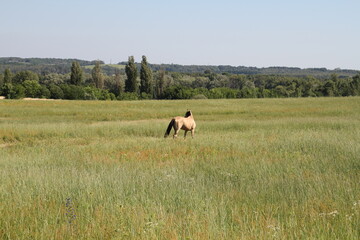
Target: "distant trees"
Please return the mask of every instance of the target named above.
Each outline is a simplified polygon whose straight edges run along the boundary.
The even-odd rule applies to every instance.
[[[319,77],[311,75],[303,76],[295,76],[267,74],[250,74],[218,73],[214,68],[209,68],[202,72],[191,73],[179,72],[168,72],[161,68],[156,70],[147,61],[146,56],[142,56],[142,63],[136,63],[134,57],[130,56],[124,70],[121,66],[117,66],[109,72],[109,65],[105,70],[100,61],[92,62],[95,66],[83,65],[76,61],[72,62],[71,67],[68,63],[66,73],[44,72],[40,74],[29,70],[14,70],[6,67],[0,75],[0,95],[14,99],[28,97],[62,99],[105,100],[111,100],[164,99],[197,99],[232,98],[261,98],[316,97],[360,96],[360,73],[350,77],[334,74]],[[227,70],[225,65],[221,70]]]
[[[50,84],[49,86],[50,96],[53,99],[63,99],[64,97],[64,93],[62,89],[58,86],[54,84]]]
[[[80,85],[82,83],[83,79],[83,72],[81,68],[79,63],[76,61],[75,60],[72,64],[71,69],[70,83],[74,85]]]
[[[163,94],[165,86],[165,71],[163,70],[159,70],[156,76],[155,89],[155,96],[156,98],[160,98]]]
[[[4,72],[4,77],[3,82],[4,84],[11,83],[12,83],[12,77],[13,77],[10,69],[7,68]]]
[[[120,72],[118,69],[115,72],[115,74],[111,76],[107,76],[106,74],[103,74],[104,78],[104,85],[103,89],[108,91],[118,97],[118,96],[124,92],[124,77]]]
[[[123,93],[125,90],[125,82],[121,77],[121,75],[118,71],[115,75],[115,81],[117,85],[117,88],[119,92],[119,94]]]
[[[352,80],[350,84],[350,87],[353,95],[355,95],[360,96],[360,73],[358,74],[352,78]]]
[[[12,83],[15,84],[21,84],[25,81],[27,80],[34,81],[39,81],[39,75],[31,71],[22,71],[15,74],[15,75],[12,79]]]
[[[103,89],[104,87],[104,78],[101,70],[100,63],[101,62],[97,61],[93,69],[92,70],[92,78],[96,87],[100,89]]]
[[[22,84],[25,89],[25,95],[28,97],[34,98],[41,97],[41,93],[42,89],[41,85],[35,80],[25,80]]]
[[[16,94],[14,87],[11,83],[6,83],[2,86],[1,93],[2,95],[6,97],[4,98],[11,99],[15,98],[15,92]]]
[[[80,100],[85,99],[85,92],[83,87],[81,86],[70,84],[61,84],[60,87],[63,93],[63,95],[65,99],[74,100]]]
[[[127,78],[125,82],[125,91],[128,92],[132,92],[137,93],[138,91],[137,74],[138,76],[137,67],[133,56],[130,56],[128,60],[128,62],[125,68],[125,71]]]
[[[332,80],[327,80],[323,86],[323,91],[322,91],[324,95],[324,96],[328,96],[331,97],[335,96],[336,92],[335,86],[335,82]]]
[[[70,77],[70,73],[66,74],[49,73],[51,74],[46,74],[41,76],[39,80],[40,83],[49,86],[47,85],[54,84],[59,85],[68,82],[68,81]]]
[[[143,94],[147,94],[151,97],[152,97],[153,87],[152,80],[153,82],[153,77],[152,72],[148,65],[146,56],[142,56],[142,59],[140,73],[140,93]]]

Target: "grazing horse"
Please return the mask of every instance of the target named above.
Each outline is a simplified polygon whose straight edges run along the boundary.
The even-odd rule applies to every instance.
[[[178,133],[181,130],[179,129],[185,130],[184,138],[186,138],[187,132],[190,131],[193,138],[196,125],[191,110],[188,110],[185,115],[184,117],[179,116],[175,117],[171,120],[165,133],[164,138],[168,137],[172,128],[174,128],[175,134],[174,132],[173,138],[176,138]]]

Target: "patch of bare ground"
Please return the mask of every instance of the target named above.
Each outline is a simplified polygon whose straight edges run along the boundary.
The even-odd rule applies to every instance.
[[[22,100],[30,101],[34,100],[49,101],[54,101],[58,99],[53,99],[39,98],[23,98]]]
[[[39,98],[23,98],[22,100],[28,101],[31,100],[29,101],[34,100],[49,101],[60,100],[58,99],[53,99]],[[0,96],[0,100],[6,99],[5,98],[5,96]]]
[[[9,143],[3,143],[5,144],[0,144],[0,148],[4,148],[9,147],[15,144]]]

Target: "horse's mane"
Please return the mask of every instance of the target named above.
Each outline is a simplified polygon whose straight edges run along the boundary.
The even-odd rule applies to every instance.
[[[187,111],[184,117],[186,118],[192,115],[191,111],[189,111],[191,110]]]

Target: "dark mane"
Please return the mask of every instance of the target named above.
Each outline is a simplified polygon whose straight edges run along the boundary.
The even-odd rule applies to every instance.
[[[188,111],[187,111],[184,117],[186,118],[192,115],[190,110]]]

